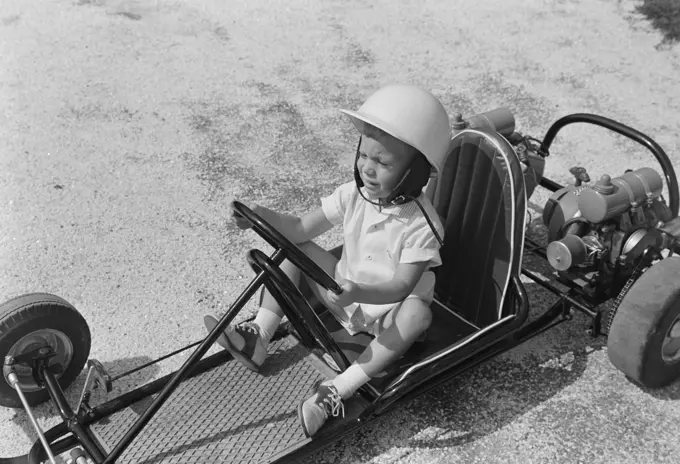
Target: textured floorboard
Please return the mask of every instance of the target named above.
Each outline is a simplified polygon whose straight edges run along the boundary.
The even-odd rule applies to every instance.
[[[195,463],[218,462],[251,463],[266,461],[271,456],[305,439],[297,417],[297,403],[308,396],[314,383],[325,376],[303,359],[304,354],[286,338],[270,344],[270,354],[259,375],[232,361],[183,382],[134,441],[117,462],[121,463]],[[93,425],[92,429],[107,447],[113,448],[153,399],[147,398]]]

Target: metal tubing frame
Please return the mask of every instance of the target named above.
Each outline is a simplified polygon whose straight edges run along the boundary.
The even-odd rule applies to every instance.
[[[569,305],[565,304],[569,301],[561,297],[555,302],[544,312],[535,319],[522,327],[514,335],[514,346],[518,345],[536,336],[565,321],[572,319],[572,312]]]
[[[548,150],[558,132],[564,127],[570,124],[577,123],[587,123],[599,126],[615,132],[641,144],[651,151],[661,166],[668,185],[669,191],[670,202],[669,206],[672,213],[673,217],[677,217],[680,203],[680,196],[677,177],[671,161],[668,156],[664,151],[656,142],[646,135],[628,126],[608,118],[594,114],[584,113],[575,113],[563,117],[556,121],[547,131],[542,144],[543,149]],[[542,180],[541,185],[548,187],[556,187],[556,183],[549,181],[543,182]]]
[[[67,428],[77,439],[91,458],[96,462],[100,462],[104,458],[104,454],[87,428],[81,424],[77,416],[68,403],[62,389],[46,363],[42,363],[38,371],[40,379],[45,385],[48,392],[53,402],[56,406]]]
[[[524,268],[523,267],[522,273],[544,288],[550,291],[561,298],[560,299],[568,301],[571,305],[585,314],[593,318],[597,317],[597,312],[586,306],[582,303],[572,297],[569,292],[565,293],[542,279],[532,272]]]
[[[16,391],[25,410],[38,436],[38,441],[42,446],[49,460],[54,464],[56,464],[56,460],[43,431],[36,419],[20,386],[16,373],[11,371],[6,379]]]

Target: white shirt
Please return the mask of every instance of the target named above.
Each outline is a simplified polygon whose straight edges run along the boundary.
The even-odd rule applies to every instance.
[[[429,303],[433,298],[435,278],[434,274],[430,269],[441,264],[441,258],[439,252],[440,245],[418,206],[412,201],[403,205],[380,207],[365,201],[358,192],[354,180],[340,186],[329,196],[321,199],[322,209],[329,222],[335,225],[342,224],[344,243],[341,258],[336,269],[336,275],[357,283],[372,284],[391,280],[399,263],[410,263],[428,261],[425,271],[412,292],[407,298],[418,297]],[[395,307],[394,303],[378,305],[361,303],[367,326]],[[421,194],[418,199],[443,240],[444,234],[443,227],[434,207],[425,195]],[[354,304],[345,308],[346,313],[351,316],[358,306]]]

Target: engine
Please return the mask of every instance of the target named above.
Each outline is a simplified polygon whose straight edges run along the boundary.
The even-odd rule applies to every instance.
[[[546,252],[549,263],[565,279],[571,282],[580,281],[585,292],[602,294],[606,297],[620,289],[620,284],[632,274],[634,268],[647,248],[652,246],[659,250],[664,247],[667,235],[661,230],[671,220],[673,229],[677,226],[670,210],[662,196],[663,182],[661,175],[652,168],[645,167],[635,170],[629,170],[619,177],[604,175],[591,185],[589,175],[581,168],[572,168],[571,172],[576,178],[575,183],[557,191],[548,200],[543,213],[543,221],[548,230],[548,245]]]

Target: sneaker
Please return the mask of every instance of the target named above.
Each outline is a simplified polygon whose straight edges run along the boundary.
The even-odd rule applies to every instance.
[[[330,416],[337,417],[340,413],[344,418],[344,403],[337,390],[330,382],[317,383],[316,393],[311,397],[306,400],[299,403],[298,410],[298,416],[305,434],[308,437],[314,436],[325,423]]]
[[[218,344],[225,348],[239,362],[246,367],[258,373],[267,355],[267,349],[260,335],[259,327],[250,321],[234,327],[230,326],[221,334],[217,340]],[[206,327],[210,332],[218,324],[219,320],[210,315],[206,315],[203,320]]]

